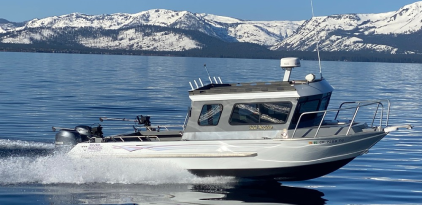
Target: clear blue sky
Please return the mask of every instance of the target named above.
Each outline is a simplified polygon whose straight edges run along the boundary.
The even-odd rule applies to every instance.
[[[1,0],[0,5],[0,17],[10,21],[19,22],[33,19],[66,14],[76,12],[95,15],[98,14],[127,13],[136,13],[147,10],[160,8],[174,10],[185,10],[196,13],[206,13],[227,16],[247,20],[302,20],[309,19],[312,15],[311,13],[310,0]],[[378,13],[398,10],[400,8],[405,5],[416,2],[418,0],[313,0],[315,16],[322,16],[335,14],[356,13]]]

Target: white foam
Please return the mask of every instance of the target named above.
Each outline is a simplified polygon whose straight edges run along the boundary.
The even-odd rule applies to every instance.
[[[55,144],[51,143],[34,142],[28,141],[14,140],[4,139],[0,139],[0,148],[15,149],[54,149],[54,145]]]
[[[79,184],[91,183],[130,184],[147,184],[151,185],[162,184],[182,184],[187,183],[191,184],[212,183],[224,183],[233,182],[235,178],[227,177],[211,177],[201,178],[194,175],[170,162],[158,162],[153,160],[137,159],[113,159],[109,158],[93,159],[74,159],[62,154],[38,157],[11,157],[0,159],[0,184],[38,183],[43,184],[58,184],[62,183]]]

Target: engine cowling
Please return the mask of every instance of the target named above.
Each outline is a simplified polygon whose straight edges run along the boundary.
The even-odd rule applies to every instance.
[[[69,150],[74,146],[82,141],[82,138],[80,134],[76,130],[72,130],[62,129],[55,135],[55,148],[61,150]]]

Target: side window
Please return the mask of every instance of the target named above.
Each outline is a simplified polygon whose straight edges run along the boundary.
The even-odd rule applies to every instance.
[[[332,92],[328,93],[327,93],[323,95],[319,109],[320,110],[326,110],[328,108],[329,100],[330,102],[331,93]]]
[[[198,121],[198,124],[202,126],[215,126],[218,124],[223,108],[224,107],[220,104],[212,104],[208,105],[203,105]]]
[[[286,123],[288,116],[293,105],[289,102],[276,102],[274,103],[264,103],[242,104],[244,103],[239,104],[235,104],[229,121],[230,125],[239,125],[250,124],[254,125],[259,124],[282,124]]]
[[[298,112],[302,113],[306,112],[317,111],[318,109],[319,103],[320,105],[320,100],[318,99],[316,100],[306,101],[300,104],[300,111]]]
[[[261,114],[260,119],[260,123],[266,124],[269,123],[282,124],[286,123],[292,107],[292,104],[289,102],[279,102],[275,103],[264,103],[260,104],[260,112]]]
[[[230,118],[230,124],[258,124],[259,122],[259,107],[255,104],[235,104]]]
[[[301,114],[306,112],[319,111],[327,109],[330,99],[331,96],[331,92],[323,95],[318,95],[300,98],[294,115],[292,119],[292,123],[290,127],[292,129],[296,128],[296,124],[297,124]],[[307,114],[302,116],[300,123],[298,126],[298,128],[311,126],[318,125],[322,119],[323,113],[315,113],[311,114]]]
[[[321,95],[315,95],[317,96],[306,97],[300,98],[294,115],[292,119],[292,121],[291,128],[296,126],[301,114],[307,112],[318,111],[318,110],[320,103]],[[302,116],[300,124],[298,127],[301,127],[312,126],[315,121],[316,117],[317,119],[317,114],[309,114]]]

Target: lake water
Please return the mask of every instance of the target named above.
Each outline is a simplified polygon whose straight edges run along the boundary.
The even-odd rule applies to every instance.
[[[299,204],[422,204],[422,96],[422,64],[333,62],[322,62],[324,77],[335,87],[330,108],[336,107],[340,102],[375,99],[390,99],[392,104],[389,124],[414,124],[415,130],[401,130],[391,133],[372,148],[368,154],[359,157],[344,167],[326,176],[312,180],[295,182],[257,181],[238,180],[228,177],[199,178],[186,171],[164,164],[159,164],[151,160],[134,162],[126,160],[97,159],[83,160],[76,163],[64,155],[52,154],[55,133],[51,131],[51,126],[70,127],[81,124],[99,123],[99,117],[133,118],[137,115],[150,115],[153,124],[182,124],[190,104],[187,91],[190,87],[188,82],[200,77],[206,83],[205,63],[211,76],[220,76],[224,82],[230,83],[256,81],[273,81],[282,79],[284,73],[279,67],[279,60],[161,57],[26,53],[25,53],[0,52],[0,204],[216,204],[235,204],[246,203],[263,204],[276,203]],[[313,61],[302,61],[302,67],[293,70],[292,79],[302,79],[310,72],[319,75],[318,63]],[[102,123],[106,135],[131,131],[132,123],[106,121]]]

